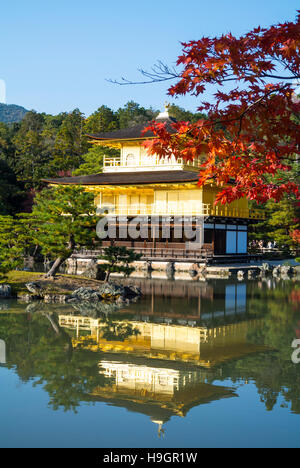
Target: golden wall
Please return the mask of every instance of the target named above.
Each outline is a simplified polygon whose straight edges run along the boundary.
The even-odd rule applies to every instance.
[[[196,184],[173,184],[175,185],[138,186],[102,187],[92,188],[96,193],[95,203],[97,207],[108,213],[127,216],[148,215],[160,215],[181,216],[185,215],[200,216],[206,216],[211,215],[223,217],[262,219],[262,213],[257,211],[250,211],[248,205],[248,200],[244,198],[227,205],[214,205],[219,188],[209,185],[199,189]]]

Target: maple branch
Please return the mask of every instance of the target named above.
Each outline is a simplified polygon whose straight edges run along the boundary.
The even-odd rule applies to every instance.
[[[157,61],[159,62],[153,66],[150,71],[145,70],[141,68],[137,70],[144,76],[149,79],[145,81],[131,81],[127,79],[122,77],[121,81],[109,79],[108,81],[114,84],[123,85],[130,85],[149,84],[159,82],[167,81],[175,79],[182,78],[180,74],[176,72],[175,68],[173,66],[172,68],[165,64],[161,61]]]
[[[270,74],[262,73],[261,76],[269,78],[277,79],[282,80],[294,80],[300,78],[300,74],[289,77],[283,76],[274,75]]]
[[[141,68],[137,69],[141,75],[147,78],[146,80],[132,81],[122,77],[120,81],[111,79],[105,80],[111,83],[121,85],[142,85],[174,80],[177,79],[186,80],[192,78],[199,78],[199,83],[202,81],[196,73],[190,73],[189,78],[182,76],[182,72],[178,73],[174,67],[171,67],[159,60],[149,71]],[[289,69],[293,76],[287,76],[275,75],[271,73],[263,72],[256,78],[269,78],[279,80],[291,80],[300,79],[300,74],[295,74],[287,64],[279,59],[272,58],[272,60],[276,61],[288,69]],[[225,77],[215,80],[218,82],[222,82],[239,81],[246,78],[241,75],[237,75],[231,67]],[[252,77],[256,76],[255,72],[251,69],[246,69],[242,72],[248,77]]]
[[[276,90],[273,89],[268,92],[262,96],[254,102],[249,105],[240,115],[237,119],[238,120],[240,120],[240,127],[238,133],[238,135],[240,135],[242,128],[242,123],[243,119],[247,112],[248,112],[255,106],[260,104],[263,100],[269,96],[270,95],[275,93],[273,92],[279,92],[281,91],[288,86],[290,85],[286,84]]]

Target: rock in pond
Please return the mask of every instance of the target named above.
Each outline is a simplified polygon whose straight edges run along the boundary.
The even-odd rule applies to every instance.
[[[45,292],[43,287],[42,287],[40,283],[36,282],[30,282],[32,283],[28,283],[25,285],[29,292],[33,294],[35,296],[39,297],[43,297]]]
[[[11,298],[12,296],[12,290],[10,285],[7,285],[3,284],[5,285],[0,285],[0,298]]]
[[[248,279],[253,279],[257,277],[258,273],[259,272],[255,269],[250,269],[249,271],[248,269],[247,276],[248,274]]]
[[[87,302],[98,302],[106,300],[111,301],[126,302],[142,295],[140,289],[134,286],[124,286],[119,284],[113,283],[103,283],[99,288],[95,289],[88,287],[82,287],[74,291],[71,295],[66,298],[66,303]]]
[[[272,275],[275,277],[279,277],[280,275],[280,266],[278,265],[279,266],[275,266],[272,272]]]
[[[294,268],[292,266],[288,265],[282,265],[280,268],[280,274],[283,276],[292,276],[294,273]]]
[[[70,304],[74,310],[77,315],[80,315],[94,318],[98,318],[109,315],[123,307],[124,307],[124,304],[120,304],[116,302],[106,302],[104,301],[95,303],[91,302],[86,302],[79,302],[72,304]]]
[[[244,272],[243,270],[239,270],[237,273],[237,279],[240,281],[244,280]]]

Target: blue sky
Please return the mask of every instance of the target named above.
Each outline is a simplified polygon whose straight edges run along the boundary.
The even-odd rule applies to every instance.
[[[144,106],[162,107],[166,97],[167,83],[142,86],[119,86],[108,83],[105,79],[125,77],[133,80],[139,78],[138,67],[149,68],[159,59],[172,65],[181,51],[180,42],[199,38],[205,35],[213,36],[228,32],[239,35],[258,25],[266,26],[288,20],[294,20],[299,6],[299,0],[154,0],[150,1],[134,0],[14,0],[6,1],[2,0],[0,14],[0,79],[5,79],[7,90],[7,102],[22,105],[26,108],[53,114],[78,108],[87,115],[104,103],[115,110],[130,100],[134,100]],[[178,99],[176,104],[195,111],[197,103],[193,97]]]

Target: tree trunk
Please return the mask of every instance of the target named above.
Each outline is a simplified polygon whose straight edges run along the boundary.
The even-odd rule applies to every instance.
[[[71,359],[73,351],[73,346],[71,337],[65,332],[65,330],[60,327],[50,315],[50,314],[45,313],[46,318],[50,321],[51,324],[53,329],[58,336],[63,336],[66,340],[68,348],[69,361],[71,361]]]
[[[57,325],[50,315],[46,313],[45,314],[45,315],[50,322],[52,326],[52,327],[57,335],[60,335],[61,334],[59,325]]]
[[[53,277],[55,276],[57,272],[61,265],[65,262],[66,258],[60,257],[58,257],[49,271],[46,275],[46,278]]]
[[[75,245],[76,246],[73,234],[71,234],[70,237],[67,247],[70,253],[70,254],[65,257],[58,257],[55,261],[49,272],[46,274],[46,278],[53,277],[55,276],[58,270],[63,263],[71,256],[75,249]]]
[[[106,284],[109,280],[110,276],[110,272],[109,269],[106,273],[105,279],[104,281]]]

